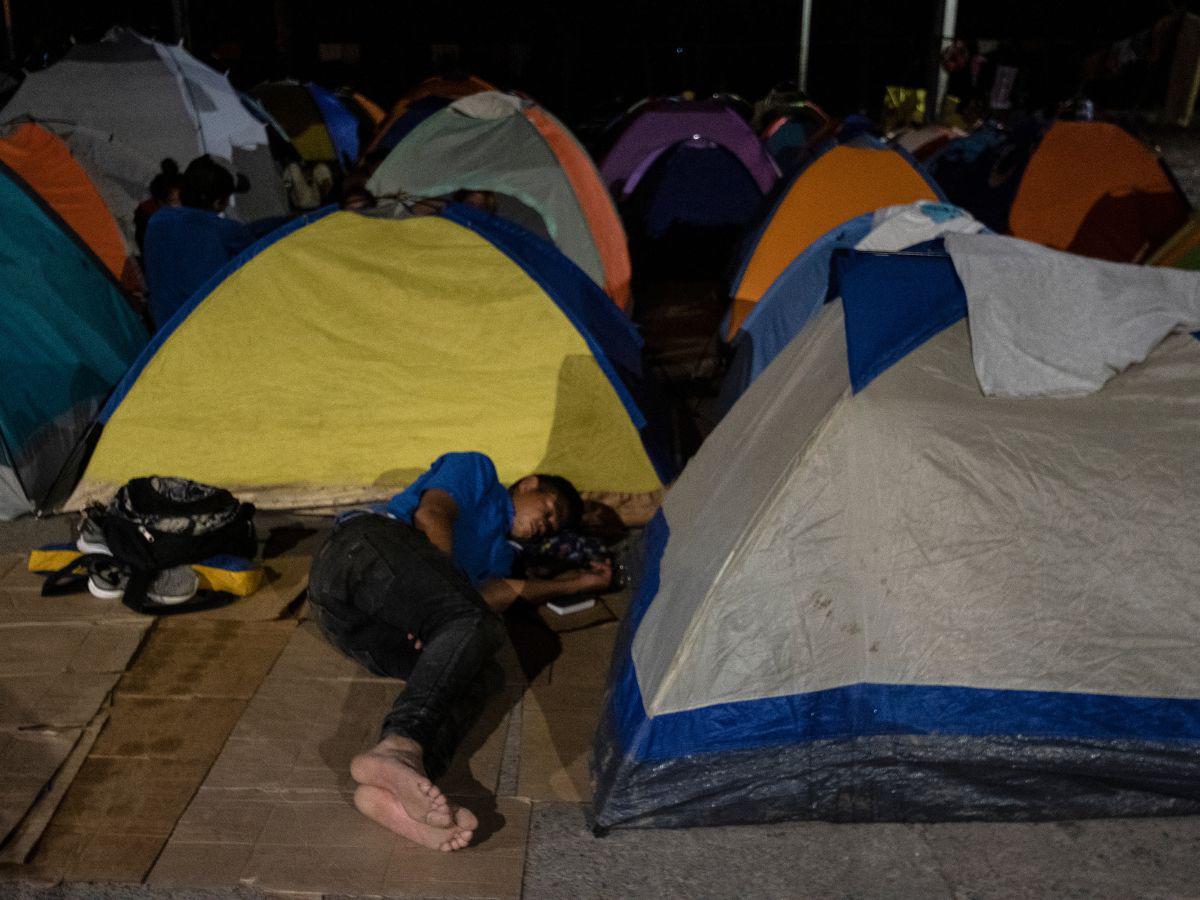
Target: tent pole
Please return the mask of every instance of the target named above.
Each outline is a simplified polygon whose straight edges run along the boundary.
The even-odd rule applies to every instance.
[[[15,62],[16,58],[15,45],[13,30],[11,8],[11,0],[2,0],[5,36],[6,58],[8,61]]]
[[[953,43],[957,26],[957,16],[958,0],[938,0],[935,12],[936,41],[934,48],[928,94],[930,102],[926,105],[926,121],[933,122],[939,120],[948,82],[948,74],[941,64],[941,53]]]
[[[800,36],[800,42],[797,85],[799,90],[807,94],[808,86],[808,68],[811,31],[812,0],[802,0],[801,9]]]

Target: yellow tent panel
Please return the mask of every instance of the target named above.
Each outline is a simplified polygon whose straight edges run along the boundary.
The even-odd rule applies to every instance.
[[[281,239],[238,269],[197,306],[151,358],[107,422],[75,500],[104,495],[132,477],[149,474],[178,475],[226,487],[269,507],[318,506],[386,496],[408,483],[444,451],[479,450],[491,456],[506,483],[536,470],[563,474],[585,491],[648,494],[662,486],[629,413],[583,336],[537,283],[502,251],[474,231],[439,216],[389,221],[336,212]]]

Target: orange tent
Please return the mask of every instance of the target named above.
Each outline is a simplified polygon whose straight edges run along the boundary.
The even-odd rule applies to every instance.
[[[369,119],[376,129],[383,121],[387,115],[381,107],[361,93],[352,91],[349,95],[351,102],[355,104]]]
[[[384,121],[377,128],[376,134],[367,150],[367,154],[373,150],[380,139],[405,112],[411,104],[426,97],[435,96],[454,100],[477,93],[498,90],[495,86],[484,80],[472,75],[459,78],[448,78],[437,76],[428,78],[402,96],[394,105]]]
[[[1055,248],[1107,260],[1126,262],[1142,262],[1186,223],[1191,207],[1154,153],[1124,129],[1108,122],[1063,121],[1052,124],[1031,157],[1010,210],[1009,225],[1012,235]]]
[[[731,341],[754,305],[794,258],[819,237],[848,220],[883,207],[923,200],[938,201],[939,192],[907,157],[892,149],[838,145],[820,155],[801,171],[784,191],[748,252],[741,271],[733,286],[733,301],[726,338]]]
[[[34,123],[23,123],[0,139],[0,160],[44,202],[78,236],[121,284],[138,283],[135,272],[116,221],[82,167],[76,161],[63,141],[51,132]]]

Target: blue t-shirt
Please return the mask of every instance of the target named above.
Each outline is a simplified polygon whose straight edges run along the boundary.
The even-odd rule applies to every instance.
[[[162,207],[152,215],[146,229],[144,259],[150,312],[156,328],[161,328],[206,282],[254,241],[254,232],[244,223],[222,217],[214,212],[186,207]]]
[[[410,524],[424,492],[431,489],[443,490],[452,497],[459,511],[453,529],[453,558],[476,586],[495,578],[508,577],[512,571],[517,552],[508,539],[514,516],[514,507],[507,488],[500,483],[493,462],[485,455],[475,452],[455,452],[440,456],[426,472],[404,491],[396,495],[379,511]]]

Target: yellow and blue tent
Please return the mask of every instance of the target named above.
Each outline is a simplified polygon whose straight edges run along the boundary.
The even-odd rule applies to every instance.
[[[398,220],[342,212],[320,213],[279,230],[250,249],[196,295],[158,334],[100,414],[105,427],[71,505],[105,497],[129,478],[159,472],[219,485],[268,508],[317,508],[387,497],[411,482],[441,453],[473,449],[489,454],[506,483],[538,470],[566,475],[584,492],[617,496],[648,509],[672,474],[664,442],[645,413],[639,335],[587,276],[551,245],[513,224],[469,207],[452,204],[442,215]]]

